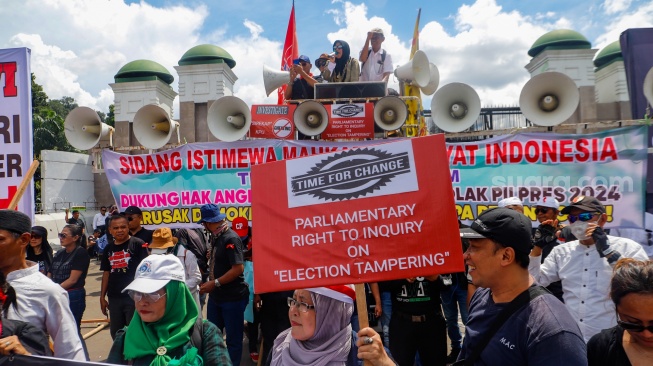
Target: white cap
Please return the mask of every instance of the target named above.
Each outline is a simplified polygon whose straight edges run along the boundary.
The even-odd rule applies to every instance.
[[[514,205],[523,206],[523,202],[517,197],[508,197],[510,198],[506,198],[498,202],[498,207],[504,207]]]
[[[354,285],[337,285],[333,286],[329,286],[316,288],[309,288],[305,290],[312,292],[335,299],[343,302],[352,304],[355,302],[356,296]]]
[[[555,198],[551,197],[543,197],[542,199],[537,202],[535,206],[546,207],[556,209],[554,210],[559,210],[560,204]]]
[[[122,292],[131,290],[143,293],[152,293],[157,291],[164,287],[169,281],[173,280],[185,282],[185,274],[183,266],[180,260],[174,255],[150,255],[141,261],[136,271],[135,278]]]

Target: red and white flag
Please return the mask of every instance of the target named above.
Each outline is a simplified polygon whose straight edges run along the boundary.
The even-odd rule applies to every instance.
[[[296,31],[294,0],[293,3],[283,49],[281,64],[281,70],[285,71],[289,71],[293,64],[293,60],[299,58],[298,45]],[[285,84],[277,89],[278,95],[278,104],[282,104],[284,101],[285,90],[287,86]]]

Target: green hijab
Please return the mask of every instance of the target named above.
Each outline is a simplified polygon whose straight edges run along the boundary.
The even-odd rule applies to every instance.
[[[199,314],[196,304],[185,283],[179,281],[171,280],[166,285],[166,307],[164,316],[158,321],[150,323],[142,321],[138,312],[135,313],[128,327],[125,335],[123,356],[128,360],[151,355],[155,356],[149,366],[166,366],[172,359],[167,353],[163,355],[158,355],[157,350],[160,346],[170,350],[183,346],[190,341],[190,331],[193,327]],[[185,357],[187,365],[202,365],[201,357]],[[197,353],[197,349],[193,347],[187,353]]]

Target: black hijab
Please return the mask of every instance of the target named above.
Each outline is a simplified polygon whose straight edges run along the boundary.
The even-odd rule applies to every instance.
[[[333,45],[335,47],[336,43],[340,43],[342,46],[342,58],[336,58],[336,65],[334,71],[334,75],[343,75],[346,65],[349,60],[350,56],[350,48],[347,42],[340,40],[336,40]],[[344,80],[344,76],[340,79]]]

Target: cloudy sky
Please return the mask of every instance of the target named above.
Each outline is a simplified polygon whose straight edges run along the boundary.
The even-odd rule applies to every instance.
[[[174,90],[178,80],[174,67],[185,52],[194,46],[207,43],[221,46],[237,61],[235,94],[250,104],[276,103],[276,94],[266,98],[262,77],[262,66],[279,67],[292,0],[142,0],[0,0],[0,48],[27,47],[31,49],[32,71],[51,99],[73,96],[79,104],[106,112],[113,101],[113,94],[109,85],[118,70],[128,62],[139,59],[150,59],[162,64],[175,76]],[[566,28],[581,32],[597,50],[618,39],[621,32],[628,28],[653,27],[653,2],[649,0],[478,0],[474,1],[442,0],[416,1],[377,0],[368,2],[335,0],[330,1],[296,0],[297,36],[301,53],[313,59],[330,50],[335,39],[348,40],[354,54],[363,46],[367,30],[382,27],[386,35],[384,46],[392,56],[395,66],[407,63],[418,8],[422,9],[420,25],[420,48],[439,69],[442,85],[452,82],[465,82],[477,90],[484,105],[516,105],[521,87],[529,77],[524,67],[530,60],[527,51],[536,39],[550,30]],[[394,77],[390,86],[398,84]]]

